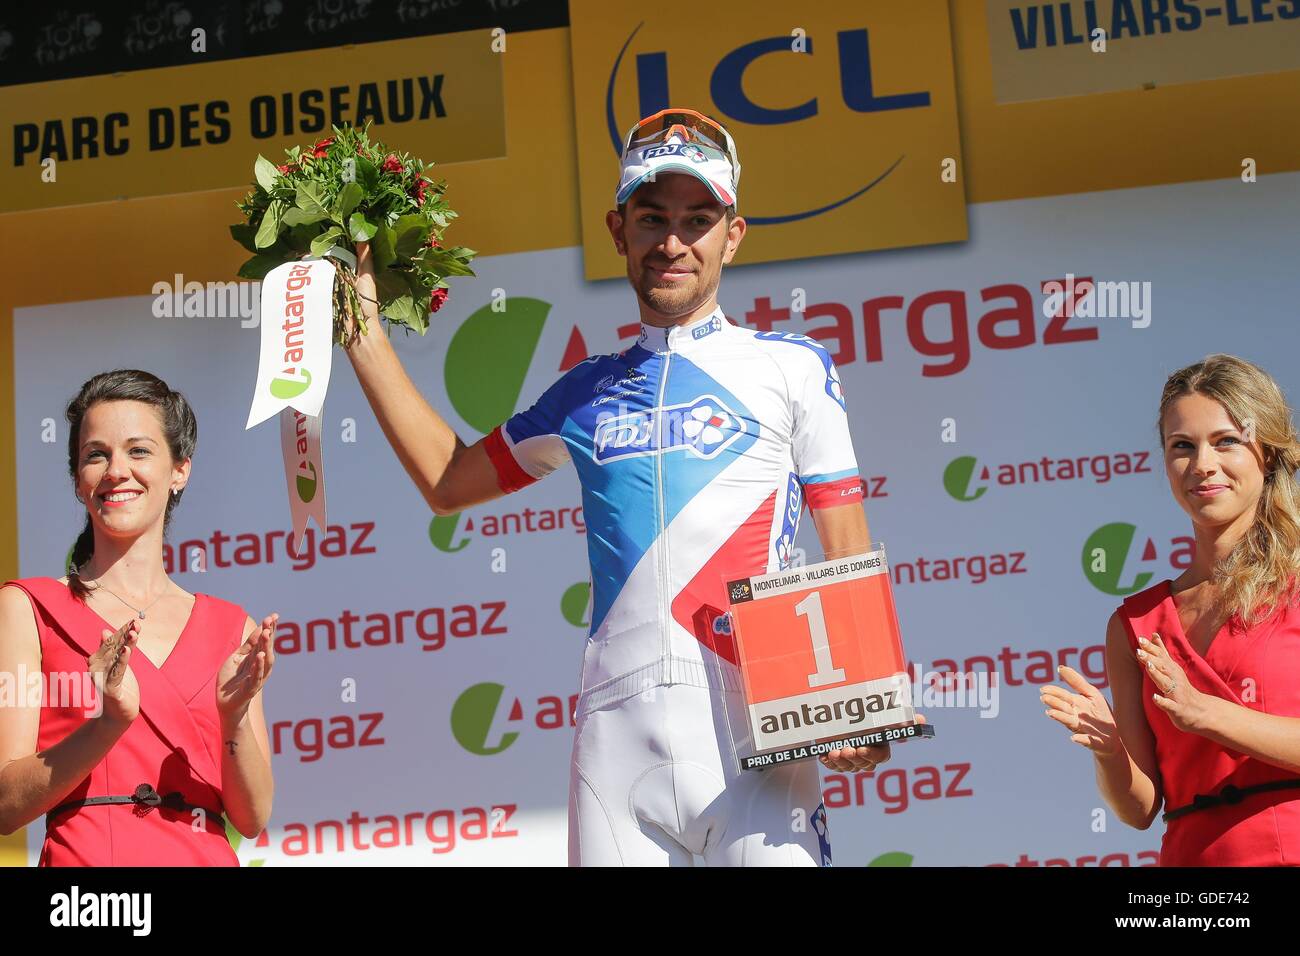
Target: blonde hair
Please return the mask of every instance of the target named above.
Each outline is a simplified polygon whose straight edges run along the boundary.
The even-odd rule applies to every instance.
[[[1297,600],[1300,581],[1300,490],[1293,476],[1300,465],[1300,446],[1290,407],[1276,381],[1260,367],[1232,355],[1214,354],[1169,376],[1160,401],[1158,426],[1163,450],[1165,412],[1176,399],[1196,392],[1220,402],[1239,429],[1258,443],[1264,458],[1265,479],[1252,526],[1227,557],[1217,564],[1213,573],[1223,607],[1248,627]]]

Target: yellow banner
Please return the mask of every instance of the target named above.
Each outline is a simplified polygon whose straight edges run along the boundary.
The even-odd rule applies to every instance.
[[[1236,76],[1300,69],[1300,0],[1166,0],[1156,3],[1133,0],[1069,0],[1027,4],[1018,0],[986,0],[991,56],[997,101],[1003,103],[1153,87]]]
[[[948,11],[945,0],[867,0],[851,4],[811,4],[799,9],[777,0],[728,0],[692,7],[687,18],[675,7],[570,0],[572,52],[585,269],[588,279],[614,277],[626,271],[604,225],[605,212],[614,207],[619,141],[637,120],[668,106],[693,108],[722,122],[734,138],[742,167],[738,209],[750,226],[737,262],[759,262],[966,240],[967,229]]]
[[[505,156],[505,119],[500,48],[489,30],[453,34],[19,86],[0,89],[0,107],[9,149],[0,171],[0,212],[226,188],[253,181],[253,162],[259,153],[279,164],[285,148],[327,137],[334,124],[373,122],[372,136],[430,162],[445,164]]]

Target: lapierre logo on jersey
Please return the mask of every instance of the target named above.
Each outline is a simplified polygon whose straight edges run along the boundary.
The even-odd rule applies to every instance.
[[[628,367],[624,377],[620,379],[615,374],[609,374],[601,378],[593,387],[593,393],[599,393],[615,385],[624,386],[640,383],[645,381],[647,377],[645,373],[634,367]]]
[[[611,417],[599,422],[594,433],[593,459],[600,465],[622,458],[685,449],[701,459],[712,459],[746,432],[745,423],[714,395],[704,395],[691,402]]]
[[[821,361],[826,373],[825,391],[842,409],[846,409],[841,382],[828,351],[811,337],[795,333],[769,331],[756,333],[755,339],[770,341],[781,341],[803,346],[813,351]]]

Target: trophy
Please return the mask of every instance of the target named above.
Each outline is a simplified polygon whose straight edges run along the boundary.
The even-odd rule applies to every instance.
[[[933,726],[916,720],[883,543],[876,543],[869,552],[726,582],[731,628],[745,703],[745,728],[733,727],[733,739],[748,738],[753,752],[737,751],[743,769],[754,770],[818,756],[847,747],[862,747],[935,736]]]

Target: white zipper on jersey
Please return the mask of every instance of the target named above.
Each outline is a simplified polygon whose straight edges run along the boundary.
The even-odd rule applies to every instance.
[[[669,595],[669,562],[664,499],[665,491],[663,483],[662,414],[671,352],[665,350],[661,369],[659,393],[656,408],[656,428],[660,431],[656,436],[657,447],[655,456],[657,509],[659,524],[658,546],[659,552],[657,563],[659,568],[657,583],[661,606],[659,615],[661,626],[662,645],[660,666],[664,683],[670,683],[672,679],[670,658]]]

